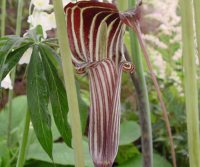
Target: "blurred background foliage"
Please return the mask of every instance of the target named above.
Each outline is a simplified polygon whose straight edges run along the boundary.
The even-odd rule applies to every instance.
[[[142,27],[143,36],[146,42],[150,57],[159,81],[165,102],[169,112],[169,117],[173,134],[175,145],[177,160],[177,166],[189,167],[188,158],[185,106],[183,84],[183,73],[181,51],[181,31],[179,5],[178,0],[173,1],[169,0],[162,1],[156,0],[145,0],[142,12]],[[116,160],[115,166],[124,167],[141,167],[141,135],[138,114],[139,110],[135,89],[128,74],[123,74],[122,86],[121,103],[122,108],[120,145],[118,154]],[[14,93],[13,106],[14,110],[12,128],[12,145],[8,148],[6,144],[6,140],[8,117],[8,108],[6,104],[8,99],[8,90],[3,90],[0,102],[0,167],[10,167],[15,166],[19,149],[19,145],[22,135],[23,123],[27,104],[26,99],[26,81],[24,77],[26,65],[17,66],[17,73],[14,86]],[[144,72],[147,81],[151,111],[151,120],[153,129],[154,167],[171,167],[170,161],[171,161],[169,142],[164,122],[162,118],[162,114],[155,90],[148,72]],[[86,162],[86,166],[91,167],[93,166],[88,150],[87,139],[87,123],[89,103],[88,81],[86,77],[76,76],[77,82],[77,87],[81,89],[79,97],[82,126],[85,137],[83,142],[84,146]],[[29,137],[28,146],[28,150],[26,158],[26,167],[49,167],[53,166],[52,162],[48,157],[39,144],[35,136],[32,126],[30,126],[31,131]],[[74,166],[73,150],[65,145],[59,135],[53,122],[52,128],[54,135],[54,162],[59,167],[70,166]],[[15,34],[17,0],[7,0],[7,7],[6,30],[7,35]],[[30,25],[27,21],[29,16],[29,6],[30,1],[25,1],[23,13],[22,35],[28,30]],[[129,50],[130,48],[130,38],[127,32],[124,39]],[[55,37],[55,29],[46,32],[49,37]],[[52,12],[51,10],[46,12]]]

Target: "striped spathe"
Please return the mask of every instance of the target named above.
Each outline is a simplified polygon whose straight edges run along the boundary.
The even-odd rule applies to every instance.
[[[81,1],[76,3],[69,3],[65,8],[68,36],[70,47],[72,54],[72,60],[78,74],[88,74],[90,90],[90,102],[89,129],[89,147],[92,158],[96,167],[111,167],[117,154],[119,142],[120,120],[120,99],[121,81],[122,71],[133,72],[134,70],[134,65],[126,61],[124,54],[123,36],[125,31],[125,24],[128,24],[127,19],[125,19],[131,17],[127,13],[121,14],[114,4],[86,1]]]

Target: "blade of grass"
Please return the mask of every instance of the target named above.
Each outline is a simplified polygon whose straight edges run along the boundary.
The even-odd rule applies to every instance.
[[[131,30],[130,31],[131,49],[131,53],[133,61],[136,67],[136,80],[133,80],[139,82],[138,86],[136,89],[138,96],[139,106],[140,110],[139,112],[141,129],[142,131],[142,146],[143,162],[143,166],[146,167],[152,167],[153,165],[153,155],[152,136],[152,131],[150,113],[150,107],[149,103],[148,92],[145,78],[143,68],[140,49],[136,34]],[[136,4],[135,0],[129,0],[129,8],[133,8]]]
[[[182,33],[183,49],[184,71],[185,83],[185,87],[186,109],[187,119],[188,139],[188,143],[190,162],[190,167],[200,167],[200,147],[199,126],[199,121],[198,100],[198,94],[196,74],[195,53],[194,35],[193,24],[193,20],[192,1],[181,0],[180,2],[182,19]]]
[[[74,74],[72,62],[70,55],[70,51],[68,42],[67,37],[66,23],[64,13],[62,2],[61,0],[53,0],[53,2],[55,13],[57,28],[57,34],[58,36],[61,53],[62,64],[64,76],[65,83],[65,87],[67,91],[68,101],[70,116],[72,130],[73,144],[72,143],[75,153],[75,166],[78,167],[83,167],[84,165],[84,159],[82,143],[82,136],[80,118],[78,103],[77,93]]]

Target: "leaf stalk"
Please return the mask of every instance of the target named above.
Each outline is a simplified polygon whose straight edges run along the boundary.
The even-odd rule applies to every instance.
[[[143,67],[142,62],[140,49],[137,37],[134,32],[130,29],[129,31],[130,35],[131,45],[131,53],[133,61],[136,67],[136,80],[134,80],[134,82],[138,82],[140,83],[136,85],[136,91],[138,95],[139,106],[140,110],[139,112],[141,129],[142,133],[142,145],[143,163],[143,167],[152,167],[153,165],[153,148],[152,135],[152,131],[150,113],[150,109],[148,93]],[[130,8],[136,5],[136,4],[135,0],[129,0],[129,8]]]

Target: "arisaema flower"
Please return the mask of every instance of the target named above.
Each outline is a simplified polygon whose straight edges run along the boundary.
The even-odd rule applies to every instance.
[[[124,55],[124,48],[123,37],[125,30],[125,23],[133,28],[137,18],[137,10],[124,13],[119,13],[119,12],[115,5],[108,3],[85,1],[81,1],[76,3],[70,3],[65,7],[65,11],[67,19],[67,25],[68,37],[71,50],[73,63],[76,69],[79,74],[88,74],[90,86],[90,98],[91,102],[89,120],[89,146],[93,161],[96,167],[111,167],[113,163],[117,153],[119,143],[120,117],[120,95],[122,71],[130,72],[134,72],[134,65],[127,61]]]

